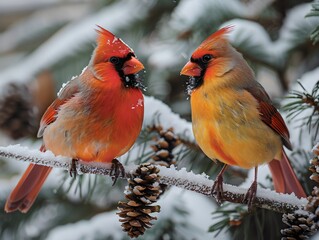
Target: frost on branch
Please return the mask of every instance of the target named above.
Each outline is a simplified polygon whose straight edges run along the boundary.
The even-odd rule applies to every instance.
[[[208,179],[207,176],[200,175],[185,171],[185,169],[177,170],[173,167],[169,168],[158,166],[160,170],[159,174],[161,177],[158,183],[176,186],[188,190],[194,191],[205,195],[210,196],[213,181]],[[0,147],[0,156],[11,158],[22,161],[68,170],[71,159],[64,157],[56,157],[48,151],[44,153],[40,152],[37,150],[29,150],[28,148],[17,145],[6,147]],[[280,194],[267,189],[258,188],[255,206],[258,207],[284,213],[293,211],[299,209],[306,204],[307,200],[298,198],[293,194]],[[80,160],[77,164],[77,169],[78,173],[88,173],[102,175],[109,175],[111,164],[95,163],[85,163]],[[247,189],[224,184],[224,200],[230,202],[241,203]],[[127,177],[131,176],[131,170],[136,169],[136,166],[126,166],[125,168]]]
[[[195,141],[192,129],[191,123],[182,118],[177,114],[172,111],[170,107],[161,101],[153,97],[144,96],[144,100],[145,106],[143,128],[150,126],[161,124],[162,129],[168,129],[173,128],[175,134],[181,138],[183,142],[188,141],[186,142],[194,143]],[[154,118],[156,122],[154,122]]]

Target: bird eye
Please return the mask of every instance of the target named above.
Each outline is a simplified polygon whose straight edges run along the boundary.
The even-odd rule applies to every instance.
[[[207,63],[213,58],[213,56],[209,54],[205,54],[202,58],[202,62]]]
[[[120,61],[121,60],[117,57],[113,57],[115,56],[111,57],[109,61],[114,64],[118,64]]]

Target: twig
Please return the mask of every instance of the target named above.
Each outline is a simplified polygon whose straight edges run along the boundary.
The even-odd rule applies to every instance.
[[[187,172],[185,169],[177,170],[173,167],[169,168],[158,166],[160,170],[159,176],[161,176],[160,183],[178,187],[200,193],[204,195],[211,196],[211,192],[213,181],[208,179],[207,175],[194,174],[193,172]],[[49,151],[43,153],[37,150],[31,150],[25,147],[18,145],[13,145],[15,146],[0,147],[0,156],[41,165],[68,170],[71,160],[72,159],[60,156],[56,157]],[[303,208],[307,202],[307,198],[299,199],[292,195],[284,194],[280,194],[270,190],[258,188],[256,200],[254,205],[257,207],[266,209],[282,213],[288,213]],[[111,164],[91,162],[90,163],[78,161],[76,167],[79,174],[86,173],[102,175],[110,175],[110,170]],[[233,185],[224,184],[224,200],[235,203],[241,203],[247,190],[243,188],[232,186]],[[138,166],[126,166],[126,178],[129,177],[132,172]]]

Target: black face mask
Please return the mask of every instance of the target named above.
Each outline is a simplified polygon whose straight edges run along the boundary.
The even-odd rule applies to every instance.
[[[118,57],[111,57],[109,61],[114,65],[116,70],[121,78],[122,81],[125,87],[130,88],[140,88],[141,90],[145,90],[145,87],[142,82],[143,82],[142,79],[138,73],[134,74],[125,75],[123,70],[122,69],[125,62],[130,60],[133,57],[135,57],[134,53],[129,53],[126,57],[122,58]]]
[[[186,83],[187,85],[187,89],[186,89],[188,94],[192,94],[190,93],[195,89],[199,87],[203,84],[203,80],[206,70],[208,63],[213,57],[213,56],[209,54],[206,54],[201,58],[196,59],[192,58],[189,60],[193,63],[197,63],[202,70],[199,76],[194,77],[194,76],[189,77],[189,79]]]

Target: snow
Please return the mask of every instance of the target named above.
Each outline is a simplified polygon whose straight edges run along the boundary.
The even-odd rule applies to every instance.
[[[317,142],[312,149],[312,152],[317,155],[318,155],[319,151],[319,142]]]
[[[214,234],[207,232],[209,226],[215,222],[211,218],[211,214],[215,209],[215,205],[210,199],[199,194],[193,193],[172,187],[157,203],[161,206],[161,212],[157,214],[158,220],[153,222],[154,226],[153,225],[154,230],[160,222],[170,220],[181,224],[182,229],[178,228],[179,234],[186,237],[184,239],[191,239],[201,237],[201,239],[212,239]],[[121,231],[121,224],[117,215],[116,214],[117,211],[110,211],[110,212],[99,214],[90,219],[78,221],[78,222],[58,227],[50,231],[47,239],[51,240],[62,239],[68,239],[72,240],[83,239],[90,239],[101,238],[112,237],[112,239],[121,239],[127,234]],[[178,209],[182,209],[188,211],[186,218],[182,215],[176,214],[172,214]],[[224,239],[229,237],[228,233],[222,232],[216,239]],[[151,233],[153,229],[146,230],[145,236],[140,237],[140,239],[147,239],[149,232],[154,238],[154,234]],[[195,226],[195,232],[194,230],[193,226]]]
[[[172,19],[170,23],[169,23],[172,28],[179,32],[186,31],[193,28],[196,24],[200,23],[202,18],[209,18],[211,25],[215,25],[225,20],[225,16],[232,17],[242,17],[253,18],[254,16],[258,16],[259,13],[264,10],[266,6],[271,4],[275,0],[260,0],[252,1],[252,4],[244,4],[239,1],[235,0],[217,0],[213,1],[199,0],[195,1],[191,0],[184,0],[180,2],[180,3],[172,14]]]
[[[209,180],[207,175],[200,174],[195,174],[192,172],[187,172],[185,168],[177,171],[174,166],[167,168],[160,166],[157,167],[161,170],[160,171],[159,175],[163,178],[173,179],[177,179],[178,186],[187,189],[206,189],[208,196],[212,186],[214,182],[211,180]],[[258,186],[257,193],[257,197],[259,197],[273,201],[277,202],[281,202],[283,201],[290,204],[294,206],[301,206],[307,204],[307,199],[304,198],[300,199],[293,194],[284,194],[278,193],[269,189],[264,189]],[[247,188],[239,187],[227,184],[223,184],[224,191],[228,191],[237,194],[244,194],[247,192]],[[191,187],[189,187],[189,182],[193,183]]]
[[[16,75],[22,81],[30,79],[35,73],[48,66],[54,65],[67,55],[72,53],[87,43],[92,42],[95,35],[93,30],[95,23],[96,17],[77,22],[66,27],[34,53],[24,59],[16,69],[10,69],[1,74],[1,79],[11,81],[11,77]],[[213,239],[212,234],[205,231],[217,220],[211,220],[211,213],[216,209],[211,199],[199,194],[173,187],[159,202],[163,208],[158,218],[178,218],[172,214],[173,207],[185,205],[190,214],[186,218],[178,221],[188,221],[202,231],[199,235],[186,231],[195,238],[199,236],[203,239]],[[292,41],[291,36],[297,34],[290,32],[290,26],[297,25],[298,21],[303,21],[304,13],[309,7],[309,3],[304,9],[288,12],[296,20],[290,25],[288,20],[286,27],[282,29],[279,40],[272,43],[267,33],[257,24],[243,20],[230,21],[225,24],[237,25],[230,37],[244,43],[248,36],[251,40],[250,46],[260,49],[262,54],[266,54],[271,62],[279,62],[278,67],[282,62],[283,53],[293,46],[286,41]],[[121,230],[117,215],[113,212],[100,214],[91,219],[79,221],[75,223],[61,226],[50,231],[48,239],[85,239],[94,236],[104,236],[109,234],[115,239],[119,239],[126,235]],[[173,126],[175,133],[195,143],[191,124],[172,111],[166,104],[152,97],[145,96],[145,114],[144,127],[159,123],[166,129]],[[147,13],[148,6],[145,1],[121,1],[98,13],[100,21],[106,23],[112,31],[119,31],[136,18]],[[199,18],[207,15],[200,15],[205,9],[204,5],[220,6],[227,5],[222,2],[229,2],[228,7],[233,9],[233,13],[251,15],[257,13],[248,11],[240,13],[240,2],[234,0],[230,1],[215,1],[211,2],[201,1],[181,0],[175,14],[181,13],[171,23],[176,20],[174,27],[180,31],[185,30],[192,25],[197,23]],[[185,54],[177,55],[181,58],[176,61],[176,55],[173,49],[179,44],[175,44],[169,49],[163,51],[164,45],[157,49],[158,52],[151,55],[148,61],[159,69],[164,69],[177,66],[179,60],[185,60]],[[199,175],[182,169],[177,172],[173,166],[169,169],[161,169],[160,174],[167,177],[177,177],[181,182],[194,181],[199,186],[204,185],[211,188],[213,182],[204,174]],[[284,199],[294,205],[306,204],[305,199],[299,200],[293,195],[282,195],[269,190],[258,187],[258,196],[280,200]],[[50,159],[55,157],[49,152],[41,153],[37,150],[30,151],[24,147],[15,145],[5,149],[27,157],[32,157]],[[225,191],[234,191],[245,194],[252,181],[254,172],[252,169],[247,180],[240,188],[225,184]],[[270,173],[266,166],[260,166],[258,181],[268,186],[269,182],[265,177]],[[299,146],[299,131],[293,129],[289,126],[292,133],[292,141],[295,146]],[[17,178],[7,181],[1,181],[1,190],[12,188],[12,184]],[[308,78],[313,82],[318,79],[319,71],[308,77],[304,76],[302,82]],[[252,2],[258,4],[262,11],[262,4],[268,4],[273,1],[265,1],[257,0]],[[130,156],[141,153],[138,145],[131,150]],[[70,159],[59,157],[57,159],[69,164]],[[228,235],[221,234],[217,239],[229,239]],[[117,18],[113,21],[112,16],[121,16],[121,21]],[[118,11],[126,11],[125,15],[120,15]],[[54,51],[46,51],[55,45]],[[104,166],[96,163],[92,164],[97,167]],[[308,149],[314,145],[310,142]],[[34,64],[34,60],[41,64]],[[128,12],[124,9],[133,9]],[[134,19],[129,21],[129,16]],[[134,165],[127,168],[133,169]],[[252,32],[254,37],[250,38]],[[5,150],[0,147],[0,151]]]
[[[290,139],[292,143],[294,149],[302,149],[308,152],[312,150],[314,145],[318,140],[318,136],[314,136],[314,131],[310,132],[307,125],[303,123],[300,127],[301,121],[296,121],[312,114],[312,109],[308,109],[304,111],[299,115],[291,121],[286,121],[288,128],[290,132]],[[319,67],[304,74],[299,80],[299,81],[307,91],[311,93],[312,90],[319,78]],[[303,92],[304,91],[299,84],[295,83],[292,87],[291,91],[299,91]],[[296,99],[285,99],[282,104],[283,106],[295,100]],[[285,117],[286,113],[282,113],[284,119],[288,119]]]
[[[71,81],[77,77],[78,76],[73,76],[70,81],[68,81],[65,83],[63,83],[60,89],[57,94],[57,97],[60,97],[65,88],[69,83]]]
[[[232,31],[229,32],[228,37],[233,46],[243,48],[238,51],[244,51],[246,55],[250,55],[254,58],[259,59],[263,62],[265,62],[272,66],[276,68],[282,68],[284,67],[286,52],[282,44],[281,47],[276,47],[276,52],[274,49],[275,43],[271,41],[269,34],[266,31],[261,25],[255,22],[249,20],[237,19],[233,19],[223,23],[221,27],[230,26],[234,26]],[[279,46],[279,42],[276,44]]]
[[[179,230],[184,231],[185,239],[217,239],[215,240],[224,239],[229,239],[229,234],[223,230],[216,238],[214,238],[215,233],[211,233],[207,232],[209,227],[220,219],[212,219],[211,213],[215,211],[217,206],[211,199],[200,194],[188,191],[174,187],[173,187],[164,194],[157,203],[161,206],[161,211],[158,216],[159,221],[166,218],[175,222],[181,222],[185,221],[197,228],[194,232],[194,228]],[[174,209],[181,207],[179,206],[183,206],[189,215],[180,219],[180,216],[176,214],[171,214],[175,211]]]
[[[175,46],[177,42],[173,43],[172,42],[173,46],[167,47],[167,45],[165,45],[161,44],[161,48],[158,46],[152,48],[152,52],[154,51],[153,55],[150,51],[150,55],[148,59],[148,64],[158,69],[168,69],[176,67],[178,65],[178,61],[176,61],[176,56],[177,50],[181,48],[180,46]],[[183,57],[179,59],[183,60]]]
[[[56,227],[50,231],[46,239],[48,240],[67,239],[69,240],[94,239],[103,237],[104,240],[107,237],[111,237],[111,239],[122,239],[125,233],[122,231],[121,224],[118,220],[118,216],[116,215],[116,211],[110,211],[110,212],[99,214],[90,219],[86,220],[82,220],[75,223],[63,225],[64,226]]]
[[[15,145],[11,145],[4,147],[0,147],[0,152],[7,153],[9,158],[10,157],[10,153],[19,156],[25,160],[30,159],[34,159],[35,161],[44,162],[44,161],[48,164],[47,166],[55,166],[55,164],[51,165],[50,165],[50,161],[54,160],[55,161],[60,162],[60,166],[69,166],[70,162],[70,158],[65,157],[61,156],[56,156],[50,151],[42,152],[38,150],[34,149],[30,149],[26,147],[24,147],[19,144]]]
[[[70,82],[78,77],[79,76],[73,76],[70,81],[68,81],[65,83],[63,83],[60,89],[57,94],[57,97],[61,97],[61,95],[66,87]],[[83,72],[87,69],[87,65],[86,67],[84,67],[81,73],[82,76]]]
[[[238,19],[233,19],[222,24],[220,28],[226,27],[229,26],[233,26],[231,30],[228,34],[228,38],[230,41],[239,45],[243,44],[247,41],[250,46],[255,47],[259,46],[263,48],[267,48],[270,43],[271,40],[268,34],[265,30],[266,29],[262,28],[260,24],[248,20]],[[254,37],[252,39],[252,33]]]
[[[170,168],[167,168],[163,166],[157,166],[160,170],[160,171],[159,175],[162,177],[172,178],[176,179],[180,179],[182,181],[192,182],[198,185],[202,185],[211,186],[213,185],[213,181],[209,179],[208,180],[209,176],[204,173],[200,174],[196,174],[191,171],[189,172],[185,169],[187,168],[181,168],[180,170],[176,170],[176,167],[173,165],[171,165]]]
[[[53,4],[57,4],[62,1],[60,0],[48,0],[44,1],[40,0],[13,0],[9,1],[1,1],[0,4],[0,14],[7,14],[11,12],[27,11],[34,10],[39,8],[48,7],[52,6]]]
[[[136,104],[131,106],[131,108],[132,110],[138,108],[139,107],[143,107],[144,105],[144,100],[142,99],[138,99]]]
[[[96,34],[94,29],[97,24],[113,32],[119,31],[122,29],[130,26],[140,19],[145,17],[149,9],[153,6],[153,1],[148,1],[131,0],[127,1],[117,1],[113,4],[111,4],[90,16],[80,21],[72,22],[61,29],[53,36],[40,46],[31,54],[20,62],[12,67],[7,69],[0,74],[1,84],[7,84],[8,82],[15,81],[19,82],[24,81],[30,81],[36,74],[42,70],[50,67],[69,56],[70,56],[87,44],[94,42]]]
[[[3,53],[8,52],[19,46],[24,44],[37,38],[45,36],[49,28],[56,28],[70,21],[75,21],[81,17],[83,17],[88,14],[89,10],[88,6],[84,4],[73,4],[72,6],[68,6],[56,7],[45,9],[41,9],[41,11],[36,11],[35,13],[11,26],[7,30],[0,34],[0,54]],[[28,29],[27,35],[26,33],[25,29]],[[0,5],[0,13],[2,9],[3,10]]]
[[[197,27],[196,25],[204,22],[212,26],[212,32],[215,26],[219,26],[225,19],[226,14],[228,18],[235,17],[240,17],[253,18],[259,14],[267,5],[271,4],[274,0],[258,0],[254,1],[250,4],[244,4],[236,0],[217,0],[213,1],[199,0],[195,1],[191,0],[181,0],[174,10],[168,23],[164,25],[160,31],[164,36],[171,35],[177,36]],[[199,45],[199,42],[190,47],[186,41],[180,40],[176,39],[160,39],[160,41],[153,41],[148,49],[145,50],[149,56],[148,61],[151,66],[156,69],[168,69],[177,68],[189,58],[192,48],[194,49],[196,44]]]
[[[175,182],[174,184],[179,187],[187,189],[199,190],[206,191],[205,194],[209,195],[212,184],[213,186],[213,181],[208,179],[208,176],[204,174],[195,174],[191,171],[192,172],[187,172],[185,167],[180,170],[176,170],[173,165],[169,168],[161,166],[157,166],[160,170],[161,182],[166,184]],[[0,152],[10,153],[14,153],[27,159],[34,159],[41,164],[52,166],[56,166],[56,163],[59,163],[62,168],[68,169],[70,163],[70,159],[65,157],[60,156],[56,157],[49,151],[45,152],[41,152],[37,150],[31,150],[25,147],[18,145],[14,145],[12,146],[4,147],[0,147]],[[299,199],[293,194],[280,194],[275,192],[268,189],[263,189],[259,187],[257,192],[257,196],[274,201],[279,201],[279,202],[283,200],[288,203],[294,205],[303,205],[308,201],[305,199]],[[247,189],[230,185],[228,184],[224,184],[224,190],[239,194],[243,194],[247,192]],[[110,167],[102,163],[81,163],[84,165],[92,166],[93,169],[101,167],[107,169]],[[129,166],[131,167],[126,167],[126,171],[130,172],[135,166]]]
[[[49,151],[45,152],[41,152],[38,150],[32,150],[19,144],[15,145],[11,145],[4,147],[0,147],[0,151],[6,152],[10,152],[14,153],[18,155],[22,155],[21,154],[27,158],[32,157],[38,158],[39,157],[46,157],[50,158],[54,157],[53,153]]]
[[[145,96],[144,99],[145,108],[144,113],[144,118],[143,127],[150,126],[155,125],[153,124],[158,124],[162,125],[164,129],[169,129],[167,128],[173,127],[174,133],[191,142],[195,142],[193,134],[192,127],[191,123],[182,118],[177,114],[172,112],[172,110],[164,103],[158,100],[153,97]]]
[[[3,159],[5,160],[5,164],[2,166],[2,170],[7,172],[10,173],[21,173],[25,170],[29,163],[27,162],[23,162],[17,161],[14,159]],[[22,146],[27,147],[33,149],[39,149],[40,147],[39,141],[34,142],[33,140],[27,139],[20,139],[19,142]],[[2,142],[1,141],[0,146],[5,146],[14,145],[18,143],[17,140],[9,140],[6,142]],[[1,180],[7,180],[0,177],[1,181],[0,180],[0,184],[2,184]],[[1,139],[6,135],[4,135],[0,138]]]
[[[3,171],[18,173],[12,177],[8,179],[5,175],[2,175],[0,179],[0,190],[1,188],[0,197],[1,201],[4,201],[17,183],[21,177],[21,173],[25,171],[25,170],[29,164],[28,162],[24,162],[18,161],[12,158],[7,160],[2,168]],[[0,152],[7,152],[7,153],[11,152],[25,157],[26,158],[37,158],[39,159],[44,158],[48,160],[54,159],[58,159],[63,161],[64,159],[63,157],[57,158],[49,151],[43,153],[38,150],[40,146],[40,141],[35,142],[26,139],[24,140],[20,140],[22,144],[23,144],[29,147],[22,146],[19,144],[15,145],[11,145],[7,147],[0,147]],[[53,189],[57,188],[59,184],[58,182],[61,178],[61,172],[56,169],[53,169],[45,183],[42,190],[49,190],[51,193]]]
[[[263,186],[271,188],[274,185],[270,182],[269,177],[271,174],[268,165],[262,165],[258,167],[258,175],[257,182],[262,184]],[[251,185],[254,179],[255,171],[254,169],[250,169],[248,172],[248,175],[244,182],[239,186],[242,187],[243,187],[248,189]]]
[[[287,15],[285,19],[282,27],[280,31],[279,39],[275,42],[272,53],[277,55],[277,56],[281,54],[286,53],[294,47],[298,45],[308,39],[309,39],[310,34],[314,29],[315,27],[319,25],[319,19],[311,17],[304,17],[309,13],[312,8],[311,3],[307,3],[303,4],[300,4],[288,11]]]
[[[301,4],[293,8],[289,11],[279,34],[279,38],[275,41],[271,40],[269,35],[261,25],[253,21],[241,19],[233,19],[222,24],[221,27],[232,25],[234,28],[229,34],[230,41],[236,46],[245,46],[245,54],[253,54],[254,58],[259,59],[263,62],[265,61],[271,66],[275,68],[281,69],[285,67],[285,64],[289,51],[308,40],[311,32],[319,23],[318,18],[305,18],[305,15],[310,12],[311,4],[307,3],[308,4]]]

